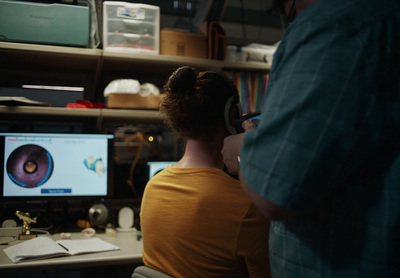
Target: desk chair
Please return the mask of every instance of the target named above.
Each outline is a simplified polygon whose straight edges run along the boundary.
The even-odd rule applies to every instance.
[[[173,277],[169,275],[146,266],[138,266],[140,267],[136,267],[133,274],[132,274],[131,278],[173,278]]]

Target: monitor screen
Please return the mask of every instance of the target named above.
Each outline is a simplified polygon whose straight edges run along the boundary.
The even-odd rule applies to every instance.
[[[148,161],[147,164],[149,168],[148,180],[149,180],[155,175],[159,172],[166,168],[167,166],[172,164],[176,164],[176,161]]]
[[[112,157],[113,135],[105,134],[61,134],[39,133],[0,133],[0,160],[4,163],[1,169],[2,191],[2,197],[40,198],[45,197],[107,197],[110,193],[110,164]]]

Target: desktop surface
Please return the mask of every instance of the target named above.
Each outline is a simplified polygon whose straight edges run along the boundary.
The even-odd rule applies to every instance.
[[[141,240],[137,238],[137,230],[120,232],[116,231],[116,236],[108,236],[104,233],[96,233],[95,236],[120,247],[120,250],[86,254],[73,256],[59,257],[47,259],[41,259],[17,263],[13,263],[9,257],[5,254],[4,249],[10,246],[20,243],[21,240],[2,238],[0,248],[0,273],[18,271],[18,272],[36,270],[65,268],[84,268],[94,266],[133,264],[142,263],[142,251],[143,245]],[[71,239],[80,239],[84,238],[82,233],[71,233]],[[48,236],[55,240],[61,239],[61,234],[55,234],[53,235],[39,235],[42,236]],[[8,244],[4,245],[6,241]]]

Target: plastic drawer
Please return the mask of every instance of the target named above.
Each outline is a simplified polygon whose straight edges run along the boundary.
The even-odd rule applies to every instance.
[[[154,23],[150,23],[136,20],[131,20],[126,19],[122,20],[109,20],[108,23],[108,33],[126,33],[139,34],[143,35],[146,34],[152,36],[154,36],[155,32],[156,32]]]

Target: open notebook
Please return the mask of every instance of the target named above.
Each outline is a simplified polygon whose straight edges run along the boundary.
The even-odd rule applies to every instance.
[[[42,237],[37,237],[12,246],[3,250],[14,263],[35,259],[41,259],[64,256],[71,256],[80,254],[102,252],[115,250],[119,250],[121,248],[99,238],[79,239],[68,239],[55,241],[49,237],[44,236]]]

